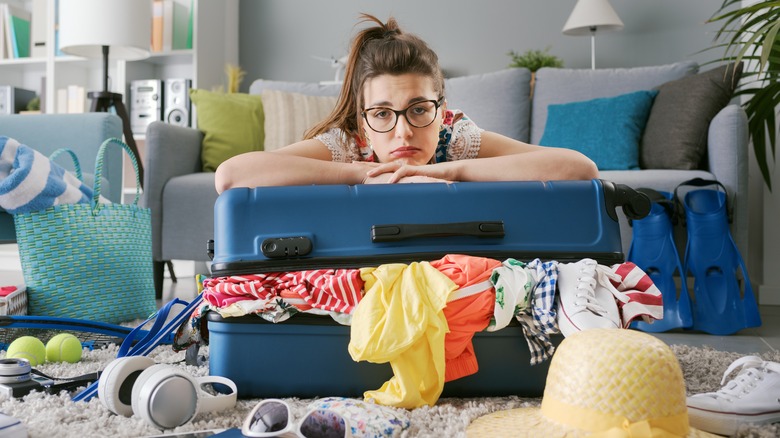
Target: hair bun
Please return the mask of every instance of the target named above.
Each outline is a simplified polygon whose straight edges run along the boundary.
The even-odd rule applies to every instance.
[[[383,38],[386,38],[390,36],[395,36],[401,34],[400,29],[396,28],[385,28],[383,35],[382,34]]]

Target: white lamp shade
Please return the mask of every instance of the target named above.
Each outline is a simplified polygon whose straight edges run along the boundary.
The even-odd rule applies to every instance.
[[[608,0],[578,0],[573,10],[563,28],[563,33],[567,35],[579,36],[591,34],[593,27],[600,31],[609,30],[621,30],[625,26],[619,17],[612,7]]]
[[[61,50],[65,53],[92,58],[102,58],[102,46],[109,46],[109,59],[120,60],[135,60],[147,58],[150,53],[151,38],[152,6],[151,0],[59,0],[59,41]]]

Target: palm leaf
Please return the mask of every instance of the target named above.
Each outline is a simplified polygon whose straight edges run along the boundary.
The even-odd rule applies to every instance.
[[[742,76],[742,80],[734,95],[744,97],[743,107],[748,117],[748,130],[760,172],[767,187],[771,191],[771,171],[776,159],[777,129],[777,111],[780,104],[780,46],[778,38],[780,31],[780,0],[760,1],[744,7],[740,0],[724,0],[720,8],[707,22],[720,22],[720,28],[716,34],[715,43],[710,49],[716,49],[724,53],[719,60],[736,63],[743,62],[745,67]]]

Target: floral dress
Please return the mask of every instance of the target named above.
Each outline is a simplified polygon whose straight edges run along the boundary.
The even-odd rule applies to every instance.
[[[446,110],[439,133],[439,142],[436,149],[435,162],[453,161],[476,158],[480,149],[482,130],[462,112],[458,110]],[[348,138],[345,132],[338,128],[333,128],[314,137],[326,145],[333,155],[333,162],[374,161],[374,155],[372,149],[360,137]]]

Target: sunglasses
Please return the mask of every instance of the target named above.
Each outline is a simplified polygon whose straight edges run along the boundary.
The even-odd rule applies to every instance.
[[[289,404],[280,399],[265,399],[257,404],[246,418],[242,426],[241,433],[247,437],[282,437],[315,438],[352,438],[351,429],[347,420],[340,414],[334,411],[326,409],[314,409],[308,412],[298,423],[294,422]]]

